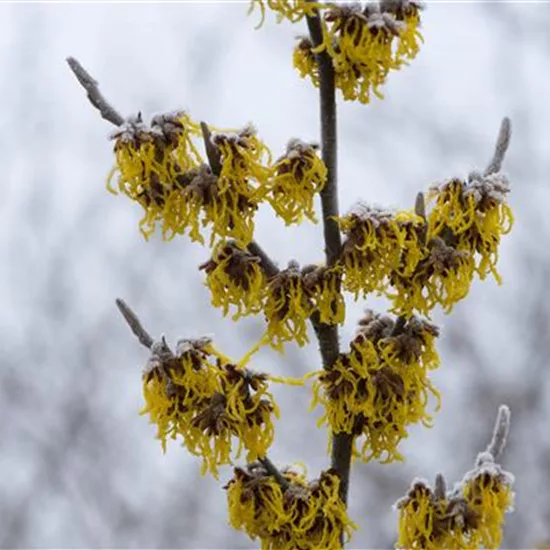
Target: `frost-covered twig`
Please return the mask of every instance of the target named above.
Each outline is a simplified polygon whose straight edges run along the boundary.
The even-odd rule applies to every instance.
[[[509,407],[505,405],[501,405],[499,409],[492,438],[487,450],[492,456],[494,461],[497,461],[505,448],[510,428],[511,415]]]
[[[107,102],[99,90],[98,83],[82,66],[74,57],[68,57],[67,62],[72,71],[87,93],[87,97],[93,106],[98,109],[102,117],[106,120],[117,126],[121,126],[124,122],[124,118]]]
[[[445,498],[447,490],[447,485],[445,477],[441,473],[437,473],[435,479],[435,485],[434,496],[436,500],[442,500]]]
[[[290,486],[288,481],[271,461],[268,457],[264,457],[257,459],[262,465],[265,469],[267,473],[273,477],[279,484],[284,490]]]
[[[511,122],[508,117],[504,117],[500,127],[493,157],[486,169],[483,175],[487,176],[499,172],[501,169],[502,163],[509,145],[511,136]]]
[[[152,347],[154,340],[142,325],[138,317],[128,305],[122,299],[118,298],[116,300],[116,305],[134,334],[142,345],[150,349]]]
[[[211,138],[212,134],[207,124],[203,121],[200,122],[205,149],[209,164],[212,171],[216,175],[220,175],[222,167],[221,160],[221,156],[219,151],[217,147],[212,143]]]
[[[268,277],[273,277],[279,273],[279,269],[276,265],[267,254],[256,241],[252,241],[247,247],[249,252],[254,256],[257,256],[260,260],[260,264]]]
[[[420,192],[419,192],[416,197],[415,202],[415,213],[419,216],[426,220],[426,209],[424,193]]]

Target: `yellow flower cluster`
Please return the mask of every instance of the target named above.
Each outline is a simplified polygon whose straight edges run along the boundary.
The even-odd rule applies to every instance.
[[[384,464],[402,458],[397,448],[401,440],[407,436],[407,425],[420,422],[429,427],[432,418],[426,411],[429,395],[437,397],[439,408],[439,394],[428,378],[428,372],[438,367],[439,361],[434,344],[438,331],[436,327],[415,317],[405,321],[401,319],[394,321],[389,317],[367,311],[357,335],[350,345],[350,352],[341,355],[330,369],[313,373],[316,378],[313,387],[314,395],[312,407],[319,403],[326,409],[318,424],[328,424],[332,433],[351,433],[357,440],[361,435],[365,438],[361,448],[356,447],[354,454],[362,460],[381,459]]]
[[[205,243],[200,229],[207,227],[211,230],[210,247],[233,238],[240,247],[245,247],[253,240],[254,216],[261,201],[267,200],[286,224],[301,222],[303,215],[315,222],[313,198],[325,186],[327,171],[326,166],[318,156],[316,146],[294,139],[288,145],[286,154],[273,164],[270,151],[258,138],[254,127],[248,126],[237,132],[219,132],[209,137],[209,144],[219,157],[219,167],[214,168],[204,163],[193,141],[203,134],[200,128],[185,112],[155,117],[149,128],[139,118],[127,122],[114,134],[116,163],[108,178],[108,189],[115,194],[120,191],[141,205],[145,212],[139,228],[147,239],[160,224],[165,240],[186,232],[193,241]],[[113,185],[115,178],[117,190]]]
[[[281,271],[270,279],[266,290],[267,294],[264,306],[264,312],[267,323],[266,337],[273,349],[282,352],[284,342],[294,341],[301,347],[309,342],[307,331],[307,320],[314,310],[313,304],[308,297],[301,271],[296,262],[290,262],[288,268]]]
[[[470,535],[471,545],[483,546],[483,548],[497,548],[501,545],[505,513],[513,508],[513,493],[511,489],[513,478],[510,474],[504,472],[495,464],[489,463],[476,470],[463,482],[463,496],[473,514],[477,518],[475,538],[477,542],[473,543],[474,536]]]
[[[281,217],[287,225],[301,222],[304,215],[312,221],[316,221],[314,212],[313,201],[314,195],[322,191],[327,179],[327,168],[317,153],[318,146],[305,143],[297,139],[293,139],[288,144],[286,154],[277,160],[273,168],[274,172],[270,185],[268,200],[277,215]]]
[[[317,311],[320,323],[333,324],[342,324],[345,319],[345,303],[340,289],[341,271],[338,266],[329,268],[322,265],[309,265],[300,270],[299,265],[295,262],[289,262],[289,267],[270,277],[266,275],[260,263],[260,259],[238,245],[233,240],[216,247],[210,260],[201,265],[200,269],[206,272],[206,286],[211,290],[211,301],[214,306],[221,308],[224,316],[228,314],[232,306],[236,308],[233,319],[257,314],[263,311],[267,322],[266,334],[259,344],[268,343],[275,349],[282,352],[284,342],[294,341],[301,347],[309,341],[307,333],[307,323],[310,316]]]
[[[306,292],[319,316],[319,322],[327,324],[343,324],[345,320],[345,302],[342,294],[340,290],[341,282],[341,268],[337,266],[332,267],[311,265],[303,268],[302,273],[304,287]]]
[[[301,36],[298,40],[293,52],[293,64],[301,78],[309,77],[312,83],[315,87],[319,87],[320,81],[318,64],[316,59],[316,55],[313,50],[313,45],[310,38]]]
[[[117,177],[117,189],[139,203],[146,212],[139,226],[147,239],[153,233],[157,224],[161,225],[164,239],[168,239],[188,231],[191,240],[204,243],[200,228],[208,226],[211,230],[210,246],[218,241],[232,238],[244,246],[252,242],[254,227],[253,218],[260,200],[265,194],[272,172],[271,155],[267,147],[257,138],[255,130],[249,126],[236,133],[218,133],[212,137],[212,143],[220,157],[220,174],[214,174],[209,166],[205,164],[192,141],[202,135],[200,126],[191,120],[187,114],[182,112],[155,117],[148,128],[139,118],[128,122],[114,135],[116,164],[109,177],[108,187],[113,193],[117,192],[112,185],[113,178]]]
[[[113,135],[116,165],[108,177],[108,189],[116,195],[117,192],[111,184],[116,176],[118,190],[137,202],[143,207],[145,214],[140,223],[141,231],[147,239],[154,231],[157,223],[161,223],[163,236],[168,239],[181,232],[191,224],[197,213],[185,199],[182,191],[189,185],[202,161],[192,139],[200,134],[199,126],[191,120],[185,111],[153,118],[151,126],[147,127],[142,121],[140,116],[125,123],[122,128]]]
[[[363,103],[369,103],[373,92],[378,98],[383,98],[379,88],[384,84],[390,70],[395,70],[400,68],[417,55],[422,37],[419,31],[420,21],[419,10],[421,5],[414,1],[383,2],[379,5],[369,3],[364,7],[359,4],[343,5],[330,4],[324,15],[323,33],[324,37],[323,43],[315,49],[308,40],[301,39],[294,50],[294,64],[302,77],[309,76],[314,85],[318,86],[318,69],[314,54],[324,51],[331,57],[335,73],[335,85],[340,89],[345,100],[358,100]]]
[[[255,129],[250,125],[235,133],[217,133],[212,138],[212,142],[217,148],[221,157],[221,171],[214,185],[206,186],[198,190],[200,199],[203,203],[204,215],[204,224],[212,227],[211,246],[214,242],[216,236],[224,240],[233,237],[241,246],[246,246],[253,240],[254,224],[253,218],[264,188],[267,184],[271,171],[268,166],[271,162],[271,154],[268,148],[257,138]]]
[[[423,237],[425,229],[424,220],[415,214],[406,212],[395,213],[368,206],[361,203],[349,214],[339,220],[340,228],[346,237],[340,261],[343,271],[343,288],[354,294],[356,299],[361,293],[364,297],[369,293],[374,292],[385,293],[390,277],[394,274],[404,277],[410,277],[427,252]]]
[[[429,216],[429,225],[428,238],[447,236],[455,248],[476,257],[475,270],[482,280],[491,272],[499,284],[501,280],[496,267],[501,236],[510,232],[513,224],[513,213],[505,201],[510,188],[506,177],[500,173],[485,176],[473,174],[468,182],[458,179],[452,179],[443,183],[440,187],[432,189],[430,197],[434,204]]]
[[[394,290],[388,289],[385,294],[392,300],[392,312],[408,317],[415,311],[428,316],[438,303],[445,313],[449,313],[455,304],[468,294],[474,275],[474,260],[472,254],[458,250],[452,246],[447,245],[442,238],[437,237],[429,240],[427,256],[417,266],[416,270],[411,276],[407,277],[393,273],[390,282]]]
[[[319,87],[319,66],[313,50],[313,44],[307,36],[300,36],[292,54],[292,63],[302,79],[308,77],[311,79],[311,83],[317,88]]]
[[[279,482],[259,464],[250,464],[246,470],[236,467],[233,479],[226,486],[228,499],[230,524],[236,529],[245,531],[253,540],[260,539],[262,550],[316,550],[322,548],[332,549],[341,547],[339,540],[342,532],[348,540],[353,530],[357,528],[348,517],[345,504],[339,496],[340,480],[334,471],[330,470],[321,473],[319,479],[310,482],[306,480],[305,473],[297,473],[291,470],[283,471],[284,484]]]
[[[212,306],[221,308],[225,317],[228,313],[231,306],[237,307],[237,311],[233,315],[233,320],[249,315],[261,313],[265,298],[267,279],[258,259],[232,241],[221,243],[216,247],[210,260],[199,267],[206,272],[206,286],[210,289]]]
[[[249,15],[258,6],[261,13],[261,19],[257,27],[258,28],[262,26],[265,20],[266,6],[277,14],[277,22],[281,22],[282,20],[286,19],[293,23],[295,23],[307,16],[312,16],[316,14],[321,3],[307,0],[252,0],[249,9]]]
[[[273,417],[278,417],[279,411],[268,389],[269,376],[252,372],[247,369],[236,366],[215,350],[208,339],[180,341],[175,355],[163,344],[154,344],[151,357],[143,377],[143,393],[146,404],[140,414],[148,414],[151,423],[157,425],[157,435],[165,451],[167,438],[176,439],[179,435],[189,452],[203,458],[202,474],[209,470],[217,478],[219,466],[232,463],[233,457],[238,458],[245,449],[248,462],[265,455],[273,440],[274,434]],[[238,449],[233,448],[233,439],[238,440]]]
[[[399,512],[399,537],[395,548],[435,550],[457,550],[467,548],[497,548],[501,545],[505,513],[511,509],[513,504],[512,476],[491,461],[478,467],[466,476],[457,489],[450,493],[437,494],[422,479],[414,482],[407,496],[400,500],[396,505]]]
[[[384,295],[392,301],[392,313],[408,318],[416,312],[429,317],[434,307],[439,304],[447,314],[455,304],[467,295],[476,273],[483,280],[490,272],[500,282],[496,267],[501,236],[510,232],[513,222],[512,211],[506,203],[506,195],[509,191],[508,181],[502,174],[498,173],[483,176],[473,173],[467,182],[456,178],[448,181],[430,191],[430,210],[427,216],[403,212],[390,212],[360,204],[349,214],[339,220],[340,228],[346,237],[339,262],[343,276],[342,287],[357,296],[374,292]]]
[[[284,342],[294,341],[301,347],[308,343],[307,323],[311,315],[317,313],[319,322],[329,324],[342,324],[345,319],[345,304],[341,291],[341,271],[339,267],[327,267],[323,265],[310,265],[301,269],[296,261],[290,261],[287,269],[279,272],[268,280],[263,310],[267,322],[266,339],[274,350],[282,351]]]

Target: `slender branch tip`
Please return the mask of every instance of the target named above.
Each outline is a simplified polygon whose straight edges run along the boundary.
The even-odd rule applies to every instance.
[[[508,148],[510,143],[512,129],[510,120],[508,117],[504,117],[501,123],[495,147],[495,150],[492,158],[484,173],[485,176],[491,175],[500,171]]]
[[[87,91],[87,96],[91,104],[99,111],[101,116],[106,120],[116,126],[121,126],[124,122],[124,118],[108,103],[99,90],[98,83],[84,68],[76,58],[69,56],[66,60],[71,70],[81,85]]]
[[[506,445],[509,433],[511,420],[511,413],[509,407],[505,405],[501,405],[499,408],[491,441],[486,451],[490,453],[495,461],[500,457]]]
[[[208,161],[213,174],[217,176],[221,175],[222,165],[221,160],[221,156],[220,152],[216,146],[212,143],[211,138],[212,133],[209,127],[206,122],[202,121],[200,123],[205,149]]]
[[[282,488],[286,489],[290,486],[288,481],[277,468],[269,458],[264,457],[258,459],[269,475],[273,476]]]
[[[416,197],[415,202],[415,213],[419,216],[426,220],[426,209],[424,193],[423,192],[419,192]]]
[[[445,478],[442,473],[437,473],[435,479],[435,488],[434,495],[437,500],[442,500],[445,498],[447,489],[447,483]]]
[[[130,328],[141,344],[149,349],[152,347],[154,340],[142,325],[138,317],[132,309],[126,304],[124,300],[117,298],[115,302],[119,310]]]

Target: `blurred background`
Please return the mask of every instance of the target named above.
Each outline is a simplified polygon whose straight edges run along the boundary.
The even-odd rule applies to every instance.
[[[158,237],[146,243],[138,231],[140,207],[105,191],[105,179],[113,161],[109,125],[93,110],[64,60],[74,55],[100,83],[103,93],[124,116],[142,111],[146,120],[157,113],[185,107],[194,118],[221,127],[239,127],[252,120],[276,156],[292,136],[316,141],[319,132],[317,92],[293,72],[290,59],[295,36],[305,32],[305,25],[275,24],[272,15],[260,31],[254,30],[258,13],[246,18],[247,2],[201,2],[172,4],[0,4],[0,165],[2,170],[0,218],[0,547],[6,548],[54,547],[61,548],[250,548],[259,546],[227,526],[223,484],[232,472],[225,468],[220,482],[199,476],[200,462],[174,443],[163,456],[152,426],[138,414],[141,404],[140,370],[147,356],[116,311],[114,299],[121,296],[135,309],[150,332],[174,343],[178,338],[209,334],[225,354],[239,359],[264,330],[261,318],[231,323],[210,307],[209,295],[197,266],[208,258],[207,250],[182,238],[164,244]],[[516,510],[507,523],[504,548],[527,548],[550,541],[550,429],[549,337],[550,223],[550,78],[550,4],[489,2],[469,3],[429,2],[423,18],[425,44],[412,66],[390,76],[383,100],[367,105],[340,103],[340,204],[344,213],[356,200],[409,209],[418,191],[451,176],[464,176],[489,162],[502,116],[509,115],[513,125],[512,144],[503,168],[511,178],[516,227],[501,245],[500,270],[505,284],[478,283],[448,318],[437,312],[434,319],[442,328],[440,369],[433,377],[444,398],[433,429],[414,428],[402,446],[407,461],[400,465],[356,464],[352,476],[350,514],[360,526],[351,548],[392,548],[398,517],[391,507],[417,475],[432,480],[437,471],[457,482],[488,442],[499,403],[512,407],[512,433],[502,464],[516,475]],[[315,427],[307,388],[274,389],[283,411],[271,457],[279,464],[305,461],[313,477],[328,464],[325,433]],[[268,211],[259,211],[256,237],[282,267],[293,257],[304,263],[322,260],[321,227],[309,224],[288,230]],[[284,358],[263,350],[252,363],[256,369],[296,376],[320,366],[314,343],[306,350],[289,345]],[[364,306],[385,307],[383,302],[350,304],[341,342],[345,349]]]

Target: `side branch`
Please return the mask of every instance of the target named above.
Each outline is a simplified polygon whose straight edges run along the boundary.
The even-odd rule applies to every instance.
[[[154,343],[153,339],[143,326],[134,311],[126,304],[124,300],[117,298],[116,301],[116,305],[134,334],[142,345],[150,349]]]
[[[488,446],[487,452],[491,454],[494,460],[498,460],[506,445],[510,429],[510,419],[511,415],[510,410],[506,405],[501,405],[499,408],[497,417],[491,441]]]
[[[500,171],[511,139],[511,122],[508,117],[504,117],[501,123],[493,156],[483,175],[487,176]]]
[[[289,482],[276,467],[269,458],[265,457],[258,459],[269,475],[271,475],[279,484],[283,489],[287,489],[289,486]]]
[[[256,256],[260,259],[260,263],[265,273],[269,277],[273,277],[279,273],[279,269],[276,265],[267,254],[260,246],[256,241],[252,241],[247,248],[250,253],[254,256]]]
[[[124,122],[124,118],[108,103],[99,90],[98,83],[82,66],[74,57],[68,57],[66,61],[79,82],[86,91],[88,99],[93,106],[98,109],[102,117],[116,126],[121,126]]]
[[[217,147],[212,143],[211,139],[212,133],[206,122],[202,121],[200,123],[207,159],[213,174],[219,176],[221,172],[222,168],[221,157],[220,153]]]

